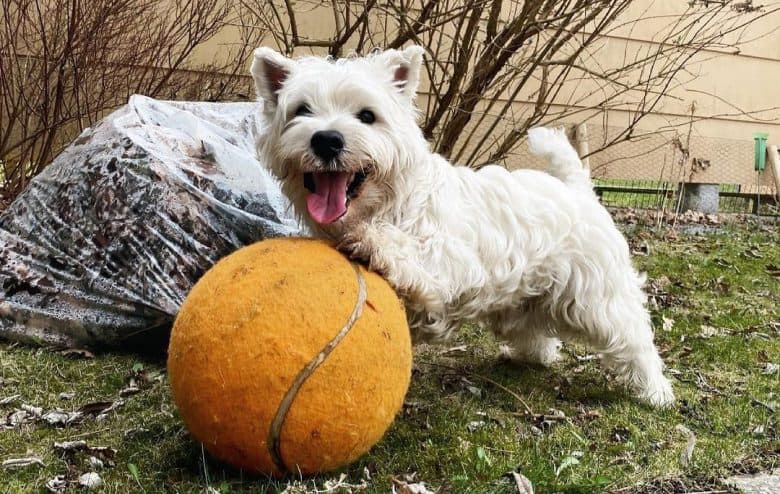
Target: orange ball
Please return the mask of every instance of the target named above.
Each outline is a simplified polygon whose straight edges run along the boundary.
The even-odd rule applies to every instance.
[[[172,329],[168,359],[168,373],[175,403],[190,433],[215,457],[244,470],[278,477],[290,473],[311,474],[335,469],[355,461],[382,437],[402,405],[411,375],[411,342],[403,305],[385,279],[354,264],[323,241],[287,238],[263,241],[241,249],[220,261],[197,282],[185,301]]]

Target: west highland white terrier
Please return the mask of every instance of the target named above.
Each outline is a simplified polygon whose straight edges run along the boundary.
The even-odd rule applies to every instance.
[[[333,241],[339,248],[383,275],[405,300],[414,337],[418,340],[443,340],[464,323],[477,323],[493,330],[513,360],[548,365],[558,360],[561,341],[581,340],[601,354],[602,362],[643,401],[658,407],[674,402],[672,387],[663,374],[663,364],[653,343],[653,332],[642,287],[645,279],[632,266],[628,244],[596,197],[587,171],[562,131],[539,128],[528,131],[530,151],[549,160],[549,173],[525,169],[511,172],[497,165],[476,170],[453,165],[431,150],[416,122],[418,114],[414,102],[425,50],[415,45],[401,51],[389,50],[368,56],[334,60],[312,57],[292,60],[268,48],[257,48],[251,70],[268,124],[257,141],[258,154],[280,180],[297,213],[316,236]]]

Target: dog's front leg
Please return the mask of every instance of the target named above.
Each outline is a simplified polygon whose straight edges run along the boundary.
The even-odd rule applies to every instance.
[[[352,258],[367,263],[368,267],[380,274],[405,298],[407,303],[420,308],[431,314],[443,314],[449,297],[444,286],[426,268],[425,260],[422,255],[423,247],[421,240],[409,235],[390,223],[374,222],[363,224],[344,235],[338,247]]]

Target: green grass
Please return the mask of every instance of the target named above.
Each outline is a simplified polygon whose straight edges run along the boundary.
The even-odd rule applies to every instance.
[[[533,482],[537,493],[674,492],[674,486],[685,485],[693,490],[724,489],[717,480],[735,472],[773,469],[780,465],[777,411],[780,406],[780,373],[763,374],[767,363],[780,363],[780,281],[769,272],[780,265],[780,248],[777,228],[741,225],[707,237],[634,230],[631,235],[633,242],[648,243],[650,255],[635,260],[650,276],[650,292],[659,305],[653,308],[658,344],[669,367],[678,398],[675,408],[658,412],[636,403],[598,369],[585,348],[568,346],[564,360],[551,369],[509,367],[497,357],[498,347],[489,335],[468,327],[446,347],[418,347],[415,357],[415,371],[405,407],[384,439],[367,455],[346,470],[346,483],[360,484],[366,468],[370,474],[366,493],[390,492],[393,477],[414,473],[434,491],[458,493],[510,493],[516,490],[506,473],[517,469]],[[52,442],[83,438],[90,445],[116,448],[115,466],[99,470],[105,484],[101,492],[206,492],[281,492],[290,484],[246,477],[203,456],[182,427],[172,404],[162,362],[127,355],[100,355],[90,360],[6,343],[0,346],[0,398],[20,394],[18,401],[0,406],[0,418],[24,403],[49,409],[59,407],[69,411],[91,402],[116,400],[133,377],[143,388],[105,418],[63,428],[36,423],[0,431],[0,459],[38,455],[46,466],[0,471],[0,492],[41,492],[46,481],[61,473],[72,479],[89,470],[86,454],[64,455],[53,450]],[[688,439],[676,426],[684,425],[696,435],[696,445],[686,467],[679,461]],[[339,476],[335,474],[303,481],[309,490]],[[538,415],[562,412],[566,418],[545,420]],[[70,402],[58,398],[63,391],[76,393]],[[528,404],[534,414],[528,414],[519,398]],[[674,322],[664,331],[663,317]],[[445,351],[465,344],[465,349]]]
[[[610,207],[643,208],[659,209],[666,200],[667,207],[673,207],[675,198],[671,197],[664,198],[661,191],[670,188],[674,188],[677,186],[670,183],[654,180],[635,180],[617,179],[595,178],[593,181],[596,186],[610,186],[625,187],[627,191],[606,191],[602,192],[601,199],[604,204]],[[651,189],[658,190],[658,193],[646,193],[632,192],[630,188],[645,189]]]

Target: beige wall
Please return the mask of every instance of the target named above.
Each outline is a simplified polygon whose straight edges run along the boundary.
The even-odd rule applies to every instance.
[[[639,135],[667,131],[663,136],[654,136],[622,144],[591,157],[591,165],[597,175],[617,178],[674,179],[669,174],[671,164],[680,158],[677,148],[668,142],[676,131],[690,147],[692,156],[710,161],[710,168],[690,176],[690,169],[682,173],[693,180],[755,185],[757,176],[753,171],[753,132],[768,132],[770,143],[780,144],[780,31],[780,14],[768,15],[732,36],[731,41],[743,43],[738,50],[728,46],[698,53],[687,66],[678,86],[671,89],[670,96],[638,125]],[[656,0],[636,3],[622,17],[618,27],[602,38],[595,62],[602,67],[620,67],[637,54],[653,50],[689,2],[678,0]],[[564,123],[573,124],[587,121],[590,149],[597,149],[604,141],[604,136],[613,135],[633,117],[630,104],[604,112],[586,112]],[[331,31],[332,19],[327,10],[318,12],[307,8],[298,13],[300,31],[312,38],[326,38]],[[228,30],[200,50],[199,57],[208,59],[225,55],[237,36],[235,31]],[[566,87],[564,103],[586,106],[595,99],[587,96],[597,89],[579,82]],[[505,163],[510,167],[539,166],[521,149]],[[532,86],[511,104],[516,115],[522,115],[532,99]],[[771,176],[762,178],[770,186]]]
[[[710,165],[706,170],[694,171],[689,168],[679,171],[679,152],[675,145],[665,144],[661,138],[650,138],[622,144],[593,157],[592,164],[600,176],[620,178],[672,179],[681,174],[691,181],[743,184],[743,190],[754,190],[758,181],[764,190],[773,189],[774,183],[771,171],[758,176],[753,169],[753,132],[767,132],[771,143],[780,143],[780,29],[780,15],[774,14],[762,19],[739,34],[744,39],[754,39],[735,49],[710,50],[700,54],[688,68],[692,75],[685,83],[670,92],[673,96],[640,123],[639,129],[650,132],[676,126],[684,144],[689,145],[691,156],[709,161]],[[599,116],[589,122],[591,148],[598,145],[603,135],[613,133],[632,116],[628,111],[610,111],[607,129]],[[608,53],[614,58],[623,48],[651,44],[654,29],[651,22],[622,37],[608,39],[612,46]],[[653,2],[654,15],[671,15],[684,2],[667,1]]]

